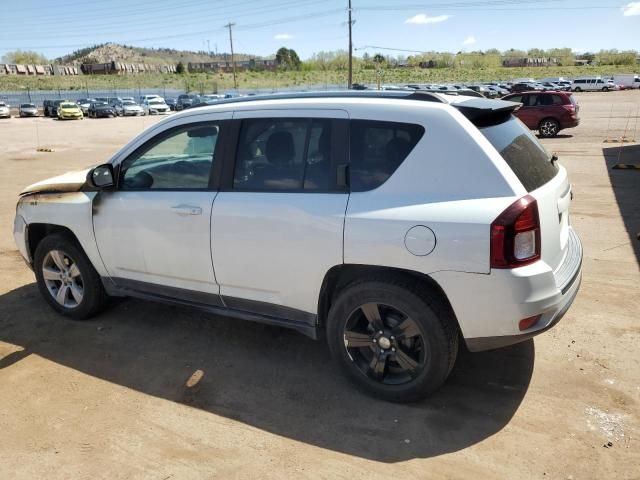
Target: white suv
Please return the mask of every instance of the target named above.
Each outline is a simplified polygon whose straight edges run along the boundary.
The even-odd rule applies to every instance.
[[[582,246],[569,221],[570,187],[566,172],[512,113],[519,104],[495,100],[402,91],[307,94],[228,100],[186,111],[158,123],[131,141],[106,164],[39,183],[24,190],[17,206],[14,233],[19,250],[35,272],[41,294],[56,311],[80,320],[97,314],[109,296],[133,296],[194,306],[231,317],[293,328],[312,337],[326,336],[332,355],[358,384],[391,401],[418,399],[440,387],[454,365],[461,337],[471,351],[491,349],[522,341],[555,325],[571,305],[581,282]]]

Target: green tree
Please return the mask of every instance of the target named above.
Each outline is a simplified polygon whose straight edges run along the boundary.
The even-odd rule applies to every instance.
[[[302,63],[297,53],[293,49],[289,49],[285,47],[281,47],[276,53],[276,61],[282,70],[299,70]]]
[[[29,51],[15,50],[17,51],[8,52],[2,57],[3,63],[14,64],[35,64],[37,65],[48,64],[49,62],[45,56],[37,52],[33,51]]]
[[[183,63],[183,62],[180,61],[176,66],[176,73],[179,74],[184,74],[185,72],[185,67]]]
[[[379,64],[385,63],[386,61],[385,57],[381,54],[380,53],[376,53],[373,58],[373,62]]]

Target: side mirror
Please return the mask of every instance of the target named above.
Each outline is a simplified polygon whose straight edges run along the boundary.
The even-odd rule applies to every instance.
[[[88,180],[91,185],[96,188],[101,189],[108,189],[114,187],[114,177],[113,166],[110,164],[104,164],[96,167],[91,170],[88,175]]]

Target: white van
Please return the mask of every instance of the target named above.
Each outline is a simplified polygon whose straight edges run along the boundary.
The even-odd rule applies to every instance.
[[[615,85],[609,80],[604,80],[600,77],[583,77],[574,79],[571,85],[571,90],[575,92],[586,91],[607,91],[615,89]]]
[[[635,74],[619,74],[613,76],[613,80],[615,84],[631,89],[640,89],[640,76]]]

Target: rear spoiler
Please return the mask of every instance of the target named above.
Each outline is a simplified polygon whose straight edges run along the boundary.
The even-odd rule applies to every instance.
[[[521,107],[521,103],[499,100],[492,100],[476,98],[457,103],[452,103],[452,106],[458,110],[475,125],[478,127],[483,127],[500,124],[509,119],[512,113]]]

